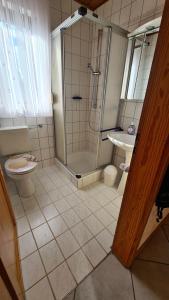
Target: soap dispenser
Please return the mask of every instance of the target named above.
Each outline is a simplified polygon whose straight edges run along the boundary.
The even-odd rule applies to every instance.
[[[129,133],[127,134],[134,135],[136,131],[136,128],[133,122],[131,122],[131,124],[128,128],[127,132]]]

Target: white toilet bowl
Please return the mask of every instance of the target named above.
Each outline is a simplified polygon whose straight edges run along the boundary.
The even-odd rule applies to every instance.
[[[21,156],[19,157],[15,157],[17,156],[13,157],[12,159],[12,157],[5,162],[5,168],[7,175],[15,181],[18,191],[21,197],[28,197],[32,195],[35,191],[34,183],[33,182],[31,177],[37,166],[37,162],[31,161],[29,161]]]

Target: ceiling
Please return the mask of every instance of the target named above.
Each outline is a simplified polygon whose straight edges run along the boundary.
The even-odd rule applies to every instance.
[[[92,10],[94,10],[109,0],[74,0],[77,2],[81,4],[81,5],[86,7]]]

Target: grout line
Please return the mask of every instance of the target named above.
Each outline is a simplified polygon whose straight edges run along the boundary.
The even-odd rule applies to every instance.
[[[48,275],[46,276],[50,287],[53,295],[54,299],[57,300],[55,296],[55,294],[52,286],[50,281],[48,277]],[[47,300],[47,299],[46,298],[46,300]]]
[[[131,278],[132,286],[132,287],[133,292],[134,300],[136,300],[135,289],[134,288],[134,284],[133,277],[132,270],[129,270]]]
[[[76,294],[76,289],[75,287],[74,294],[73,300],[75,300]]]
[[[33,231],[31,231],[34,241],[37,247],[37,250],[32,253],[35,253],[37,251],[38,253],[42,264],[45,272],[45,276],[38,281],[32,286],[29,288],[29,289],[33,287],[35,285],[41,280],[46,277],[47,277],[47,279],[49,282],[52,292],[52,293],[54,297],[54,299],[56,299],[54,293],[54,292],[50,283],[50,280],[48,278],[46,269],[41,256],[39,249],[46,245],[46,244],[39,248],[38,249],[38,245],[36,241],[35,237],[33,233]],[[52,232],[52,235],[54,238],[53,234]],[[26,289],[24,292],[27,291]],[[50,243],[52,241],[51,239]],[[49,243],[48,241],[47,245]],[[31,255],[30,253],[29,257]]]

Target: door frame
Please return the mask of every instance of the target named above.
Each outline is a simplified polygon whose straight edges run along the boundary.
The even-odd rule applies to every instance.
[[[6,185],[4,175],[3,177],[3,172],[0,164],[0,183],[2,191],[2,195],[4,196],[5,202],[6,207],[13,227],[13,241],[15,252],[15,262],[16,278],[11,278],[8,273],[8,271],[5,265],[1,256],[1,250],[0,253],[0,275],[4,284],[4,285],[12,299],[15,300],[24,299],[24,288],[20,262],[19,253],[16,223],[13,211],[8,193]],[[6,226],[6,224],[3,224],[3,226]],[[6,241],[3,242],[6,243]],[[13,283],[15,282],[16,284]]]
[[[130,170],[123,198],[122,204],[112,247],[112,251],[125,267],[130,267],[138,253],[139,244],[145,228],[163,179],[169,163],[169,1],[166,1],[159,34],[155,53],[149,80],[137,135],[136,139],[136,143],[131,163]]]

